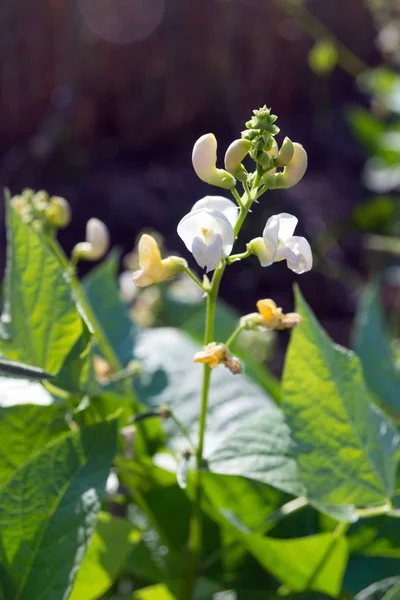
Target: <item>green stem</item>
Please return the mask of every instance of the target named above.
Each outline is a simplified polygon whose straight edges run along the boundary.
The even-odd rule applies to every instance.
[[[232,188],[231,190],[232,194],[238,203],[239,207],[242,208],[244,207],[242,199],[236,189],[237,188]]]
[[[225,344],[228,348],[236,339],[239,335],[245,328],[245,326],[239,324],[237,328],[236,328],[228,339],[225,343]]]
[[[96,340],[101,352],[115,373],[122,371],[123,367],[109,342],[87,298],[76,274],[75,269],[69,261],[58,242],[55,238],[50,237],[46,240],[62,266],[65,270],[69,277],[74,294],[77,301],[82,307],[88,325]],[[137,401],[133,392],[132,387],[128,380],[123,381],[127,396],[131,399],[135,413],[137,411]]]
[[[183,582],[181,600],[192,600],[196,577],[196,572],[201,552],[202,540],[202,514],[201,509],[202,487],[202,470],[204,443],[211,372],[210,368],[206,363],[204,367],[199,422],[199,440],[196,455],[196,468],[194,488],[193,510],[189,530],[189,545],[187,577]],[[207,298],[204,347],[213,341],[215,314],[217,300],[220,283],[227,263],[222,261],[214,272]],[[255,192],[242,196],[239,214],[234,230],[234,234],[236,238],[256,196],[256,189]]]
[[[188,267],[184,269],[184,271],[198,286],[204,293],[208,293],[208,289],[203,285],[192,271],[191,271]]]
[[[226,263],[229,264],[230,264],[236,261],[244,259],[252,255],[252,251],[249,249],[248,249],[242,253],[236,254],[237,255],[232,255],[226,258]]]
[[[188,442],[193,453],[197,452],[196,451],[195,445],[193,443],[191,439],[190,434],[188,430],[184,425],[176,416],[172,411],[169,411],[169,416],[174,423]]]

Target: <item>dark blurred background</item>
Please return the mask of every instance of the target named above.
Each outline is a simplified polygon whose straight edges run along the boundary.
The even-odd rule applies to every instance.
[[[374,153],[375,123],[393,123],[393,113],[371,89],[359,85],[360,77],[372,68],[386,66],[396,73],[399,40],[398,3],[383,0],[2,0],[0,11],[0,182],[17,194],[26,186],[66,197],[73,208],[73,223],[59,235],[67,250],[83,238],[86,220],[94,215],[108,224],[113,242],[129,252],[142,228],[156,229],[164,236],[166,249],[187,255],[176,233],[177,222],[202,195],[221,192],[198,181],[191,167],[191,148],[199,135],[211,131],[217,135],[222,158],[226,146],[240,134],[253,109],[267,103],[279,117],[280,135],[302,143],[309,154],[309,170],[301,183],[289,191],[268,193],[254,212],[244,232],[244,241],[260,234],[266,220],[272,213],[287,211],[299,216],[299,232],[311,240],[317,257],[314,272],[298,278],[303,292],[335,340],[346,343],[360,283],[368,276],[371,267],[364,245],[364,234],[395,233],[396,186],[384,192],[393,209],[373,209],[367,227],[354,225],[354,210],[370,203],[373,195],[381,202],[382,191],[367,189],[361,178],[367,157]],[[257,298],[271,296],[288,311],[292,308],[292,283],[296,278],[282,263],[262,270],[254,259],[233,266],[222,288],[224,298],[243,312],[252,312]],[[391,216],[390,232],[387,219],[382,230],[382,212]],[[4,263],[4,234],[2,230],[2,259]]]

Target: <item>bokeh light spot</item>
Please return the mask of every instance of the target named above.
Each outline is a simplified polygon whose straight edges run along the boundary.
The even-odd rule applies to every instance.
[[[88,28],[100,37],[117,44],[129,44],[143,40],[153,32],[161,22],[165,8],[165,0],[79,0],[80,11]]]

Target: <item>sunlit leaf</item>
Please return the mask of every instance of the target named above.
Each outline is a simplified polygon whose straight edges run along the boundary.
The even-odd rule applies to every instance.
[[[110,422],[91,426],[81,432],[64,436],[47,445],[22,467],[13,472],[12,476],[0,489],[0,565],[8,596],[14,600],[63,600],[68,594],[94,529],[102,495],[104,491],[112,460],[116,450],[116,422]]]
[[[95,600],[107,591],[123,568],[134,543],[140,539],[140,534],[127,520],[116,518],[105,512],[100,512],[96,528],[76,579],[69,600]]]
[[[393,356],[390,346],[390,341],[384,320],[384,317],[379,298],[379,288],[372,284],[366,287],[362,295],[357,315],[353,346],[361,360],[365,381],[371,390],[383,404],[385,408],[398,418],[400,418],[400,381],[395,372]]]
[[[51,374],[57,373],[68,353],[82,333],[83,329],[82,319],[76,307],[68,279],[59,263],[51,251],[31,228],[23,222],[21,218],[10,206],[7,201],[7,262],[5,288],[5,307],[2,315],[0,349],[6,357],[43,369]]]
[[[300,475],[310,499],[327,504],[353,504],[360,506],[383,504],[394,493],[396,472],[396,454],[399,441],[399,435],[391,422],[371,401],[364,383],[359,359],[353,353],[333,344],[316,320],[300,293],[297,291],[296,311],[302,315],[302,324],[292,334],[284,370],[284,410],[295,445],[295,453]]]

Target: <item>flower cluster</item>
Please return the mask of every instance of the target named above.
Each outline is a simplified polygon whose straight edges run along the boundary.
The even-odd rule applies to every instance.
[[[192,159],[194,170],[200,179],[214,186],[230,191],[234,200],[218,195],[208,195],[194,203],[191,209],[180,221],[177,227],[177,233],[197,263],[206,273],[215,272],[211,282],[205,274],[203,284],[190,270],[184,259],[174,256],[162,259],[156,240],[147,234],[141,237],[138,248],[140,269],[134,272],[133,281],[139,288],[163,281],[179,273],[184,273],[193,279],[209,299],[211,303],[215,301],[221,276],[226,266],[233,262],[255,255],[263,268],[277,262],[286,261],[287,267],[297,274],[304,274],[312,268],[313,260],[310,244],[303,236],[294,235],[298,220],[294,215],[286,213],[275,214],[269,217],[260,236],[248,241],[245,252],[232,256],[233,247],[245,219],[251,211],[251,207],[268,190],[293,187],[301,180],[307,170],[307,154],[302,146],[286,137],[279,148],[275,137],[279,132],[276,122],[277,117],[265,106],[253,113],[240,138],[231,143],[225,153],[224,168],[217,168],[217,140],[212,132],[201,136],[194,145]],[[267,329],[284,329],[299,324],[299,317],[294,313],[285,314],[269,299],[258,302],[259,313],[243,317],[240,329],[263,327]],[[206,341],[206,348],[195,356],[195,362],[204,362],[211,367],[221,364],[230,365],[229,344],[215,344],[211,339]],[[251,158],[257,167],[251,173],[245,164]],[[236,189],[239,183],[242,187],[242,194]]]

